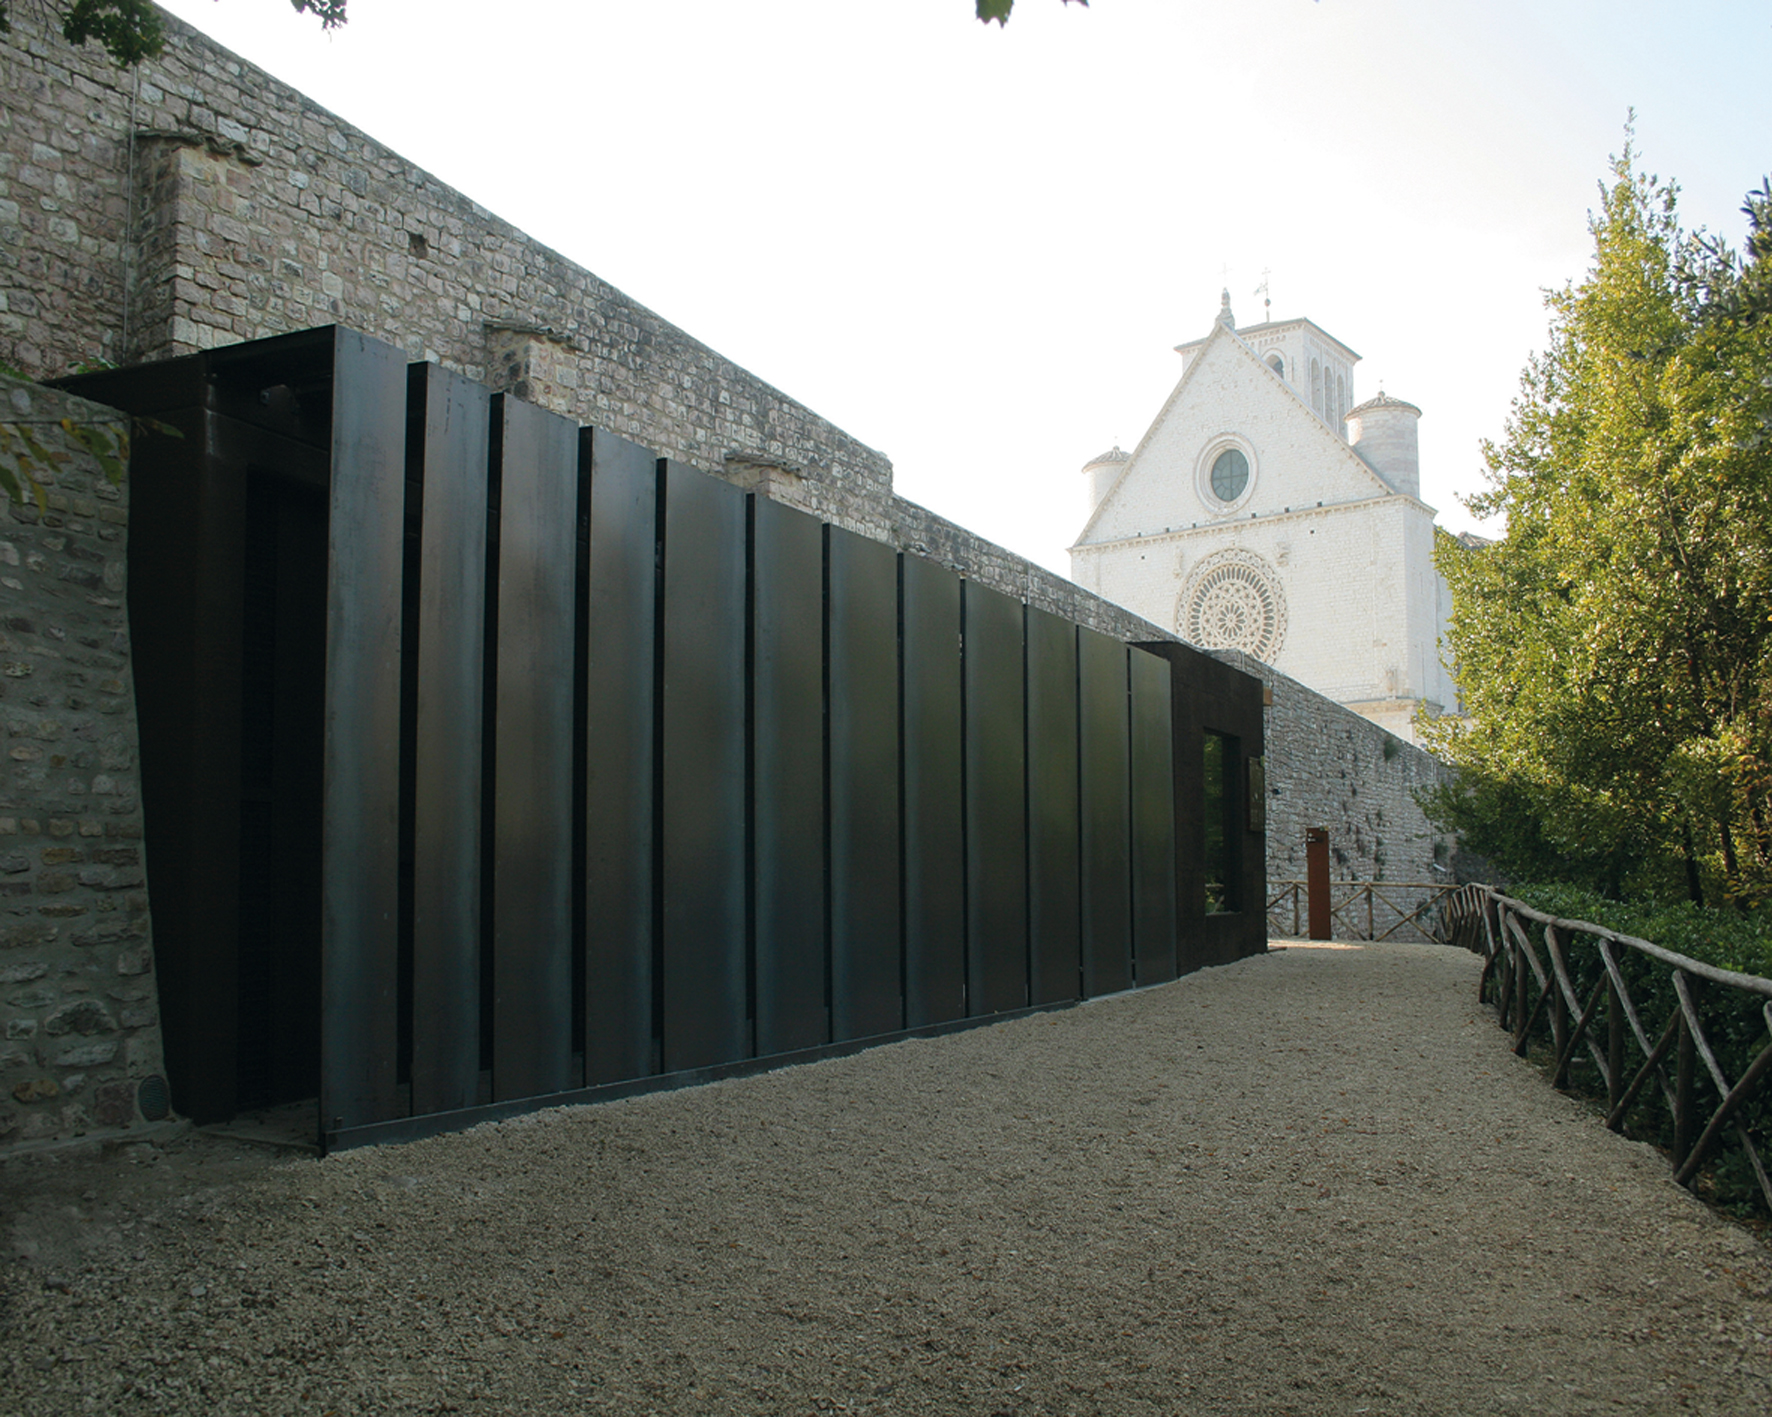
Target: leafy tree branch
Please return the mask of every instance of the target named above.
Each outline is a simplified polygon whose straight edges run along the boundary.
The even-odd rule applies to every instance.
[[[159,14],[149,0],[0,0],[0,33],[9,33],[12,4],[29,5],[74,46],[96,41],[120,67],[130,67],[163,51],[166,33]],[[345,24],[347,0],[289,0],[295,10],[315,14],[324,29],[334,29]]]
[[[1585,278],[1549,295],[1550,342],[1528,365],[1502,441],[1485,445],[1488,488],[1466,502],[1477,513],[1507,516],[1507,538],[1474,551],[1443,537],[1436,554],[1455,594],[1449,641],[1468,715],[1425,726],[1431,743],[1462,771],[1456,785],[1429,796],[1434,816],[1511,874],[1568,879],[1611,893],[1712,895],[1744,905],[1772,895],[1772,317],[1772,183],[1747,195],[1745,253],[1679,225],[1676,184],[1640,173],[1628,142],[1590,220],[1595,260]]]

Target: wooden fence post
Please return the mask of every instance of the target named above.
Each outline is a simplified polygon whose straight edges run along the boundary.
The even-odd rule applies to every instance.
[[[1625,1084],[1623,1076],[1625,1037],[1625,1021],[1621,998],[1616,984],[1608,971],[1607,983],[1608,997],[1608,1112],[1615,1110],[1622,1095]]]
[[[1527,1049],[1527,1034],[1530,1017],[1528,1008],[1529,972],[1525,946],[1516,939],[1509,939],[1514,965],[1514,1014],[1515,1054],[1524,1056]],[[1504,915],[1504,933],[1508,933],[1506,919]]]
[[[1563,972],[1563,953],[1553,927],[1545,925],[1546,951],[1551,968],[1550,992],[1552,1008],[1551,1017],[1554,1057],[1560,1060],[1564,1059],[1569,1028],[1572,1020],[1567,1001],[1560,986]],[[1553,1086],[1560,1088],[1565,1086],[1567,1081],[1567,1067],[1565,1063],[1553,1080]]]
[[[1690,1023],[1682,1009],[1679,1016],[1676,1073],[1674,1162],[1677,1167],[1683,1164],[1690,1152],[1695,1135],[1694,1103],[1695,1098],[1696,1049]]]

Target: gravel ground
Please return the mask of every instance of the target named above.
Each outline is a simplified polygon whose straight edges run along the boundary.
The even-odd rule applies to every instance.
[[[637,1413],[794,1414],[1755,1413],[1772,1411],[1772,1251],[1674,1186],[1660,1154],[1617,1138],[1518,1059],[1474,997],[1475,958],[1431,945],[1289,948],[1133,996],[701,1089],[539,1115],[430,1141],[311,1160],[273,1160],[212,1139],[17,1158],[0,1166],[8,1257],[0,1266],[0,1409],[10,1413]]]

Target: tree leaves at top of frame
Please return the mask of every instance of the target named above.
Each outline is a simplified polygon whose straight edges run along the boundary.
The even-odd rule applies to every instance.
[[[43,12],[71,44],[82,45],[90,41],[97,42],[118,66],[127,68],[162,53],[165,43],[165,29],[160,13],[149,0],[23,0]],[[334,29],[346,23],[347,0],[289,0],[295,10],[315,14],[324,29]],[[13,0],[0,0],[0,33],[10,32],[10,11]]]
[[[994,20],[1001,26],[1006,25],[1014,6],[1015,0],[976,0],[976,15],[981,22],[988,23]],[[1086,8],[1090,0],[1064,0],[1065,4],[1074,3]]]

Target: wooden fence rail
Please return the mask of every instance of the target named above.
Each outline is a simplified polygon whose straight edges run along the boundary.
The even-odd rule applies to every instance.
[[[1459,888],[1446,883],[1331,881],[1331,937],[1342,940],[1377,941],[1391,939],[1420,942],[1446,943],[1450,939],[1444,924],[1442,904]],[[1308,919],[1308,889],[1306,880],[1271,881],[1267,908],[1269,935],[1302,938]]]
[[[1552,1084],[1566,1089],[1583,1050],[1605,1088],[1608,1128],[1622,1132],[1633,1118],[1647,1140],[1670,1119],[1675,1180],[1688,1188],[1727,1132],[1738,1142],[1768,1207],[1772,1209],[1772,1183],[1752,1133],[1768,1095],[1763,1085],[1772,1067],[1772,1041],[1759,1047],[1736,1080],[1731,1081],[1711,1040],[1733,1040],[1736,1054],[1752,1049],[1761,1030],[1772,1036],[1772,980],[1719,968],[1596,924],[1548,915],[1487,886],[1472,884],[1454,890],[1440,913],[1452,941],[1484,956],[1478,996],[1497,1007],[1499,1023],[1513,1034],[1515,1053],[1525,1057],[1533,1040],[1548,1035],[1553,1057]],[[1655,1010],[1667,1014],[1656,1031]]]

